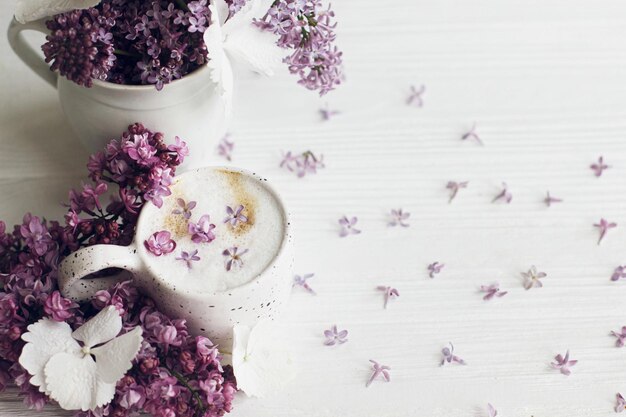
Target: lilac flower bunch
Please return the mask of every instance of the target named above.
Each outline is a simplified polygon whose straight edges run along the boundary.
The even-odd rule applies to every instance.
[[[340,84],[343,78],[342,63],[342,53],[335,45],[336,36],[335,32],[336,26],[334,19],[335,15],[330,6],[326,9],[321,0],[276,0],[266,15],[256,23],[260,28],[274,33],[279,36],[277,44],[281,47],[292,50],[291,54],[284,59],[291,73],[300,76],[298,83],[311,90],[319,91],[320,95],[324,95]],[[240,1],[233,0],[232,4]]]

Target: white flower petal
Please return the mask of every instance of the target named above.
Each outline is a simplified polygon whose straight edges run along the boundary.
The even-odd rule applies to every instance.
[[[212,16],[212,21],[204,34],[204,41],[209,53],[209,60],[207,64],[210,70],[211,75],[211,79],[216,85],[224,106],[226,115],[230,113],[232,103],[233,85],[233,72],[231,64],[224,50],[224,37],[221,26],[219,23],[219,12],[215,4],[209,6]]]
[[[96,392],[93,399],[91,410],[101,407],[111,402],[114,397],[116,390],[116,383],[106,383],[100,380],[97,380],[96,385]]]
[[[295,367],[289,351],[285,349],[286,341],[281,336],[275,327],[267,320],[262,320],[253,329],[238,325],[233,328],[233,337],[232,362],[234,374],[237,380],[237,386],[249,396],[258,397],[263,397],[271,393],[281,391],[295,376]]]
[[[58,402],[61,408],[68,410],[79,410],[86,411],[95,408],[94,393],[97,387],[96,375],[97,369],[95,361],[88,355],[83,356],[81,352],[72,354],[63,352],[55,355],[49,360],[45,368],[46,382],[50,393],[50,397]]]
[[[91,352],[95,357],[98,370],[98,377],[103,383],[114,384],[123,377],[128,370],[132,367],[132,360],[135,358],[139,351],[143,340],[141,327],[137,326],[131,331],[110,341],[104,345],[92,349]]]
[[[33,377],[29,380],[31,384],[40,387],[40,392],[47,392],[46,381],[45,383],[44,369],[51,357],[60,352],[73,352],[80,350],[80,346],[72,337],[72,331],[69,325],[64,322],[57,322],[47,318],[39,321],[27,327],[28,332],[22,335],[22,339],[27,342],[22,351],[19,361],[20,365]]]
[[[215,6],[216,10],[216,14],[211,16],[217,16],[219,22],[222,27],[229,15],[229,7],[228,2],[227,4],[225,0],[215,0],[210,2],[211,3]]]
[[[268,12],[275,0],[248,0],[244,6],[226,22],[224,30],[225,35],[228,36],[237,31],[242,27],[251,25],[254,19],[260,19]]]
[[[283,50],[276,45],[276,36],[272,33],[264,31],[250,24],[228,35],[224,43],[224,49],[228,56],[248,67],[255,72],[268,76],[274,75],[274,70],[282,61],[285,54]]]
[[[101,0],[18,0],[16,8],[15,17],[17,21],[23,24],[29,22],[52,16],[77,9],[85,9],[93,7],[99,4]]]
[[[72,337],[83,342],[86,346],[91,347],[104,343],[114,338],[118,335],[122,328],[122,320],[116,308],[112,306],[108,306],[91,319],[84,324],[72,334]]]

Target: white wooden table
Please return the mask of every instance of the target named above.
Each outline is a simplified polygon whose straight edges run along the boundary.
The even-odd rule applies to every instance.
[[[486,403],[492,402],[503,417],[595,417],[612,415],[616,392],[626,392],[626,349],[617,349],[608,333],[626,324],[626,284],[608,281],[613,268],[626,260],[626,4],[621,0],[414,0],[347,0],[334,3],[340,23],[340,44],[345,51],[347,83],[323,100],[296,86],[294,77],[283,74],[265,82],[248,77],[239,84],[237,118],[231,130],[236,144],[234,164],[264,173],[284,193],[296,216],[297,272],[316,272],[311,284],[318,293],[317,297],[295,290],[284,327],[298,357],[300,374],[286,392],[261,400],[237,399],[233,416],[277,417],[486,416]],[[84,178],[86,156],[65,122],[54,91],[26,69],[0,39],[0,218],[14,224],[27,209],[54,219],[62,216],[66,190]],[[301,181],[277,168],[282,150],[304,151],[308,149],[325,154],[327,169]],[[0,395],[0,417],[23,417],[35,414],[24,409],[14,389]],[[376,382],[366,389],[370,358],[392,366],[392,383]],[[343,214],[358,215],[363,234],[340,240],[336,220]],[[534,264],[547,273],[544,288],[525,291],[519,274]],[[322,332],[334,323],[350,331],[348,344],[331,348],[323,346]],[[567,350],[579,361],[568,378],[548,367],[554,356]],[[450,340],[469,365],[439,367],[440,351]],[[412,213],[410,229],[387,228],[387,212],[399,206]],[[510,294],[493,302],[483,302],[476,288],[496,280]],[[421,109],[405,105],[410,84],[426,85],[425,104]],[[602,217],[620,223],[599,247],[593,224]],[[445,186],[448,180],[469,180],[471,185],[449,206]],[[382,296],[374,287],[383,283],[397,287],[402,295],[383,311]],[[505,180],[515,196],[511,205],[490,203]],[[328,122],[321,122],[317,110],[327,101],[343,114]],[[588,167],[601,154],[612,167],[598,180]],[[485,146],[459,140],[475,120]],[[13,0],[0,3],[0,33],[5,31],[13,9]],[[447,264],[435,280],[428,279],[425,266],[436,260]],[[547,190],[566,201],[548,209],[542,202]],[[41,416],[70,416],[49,406]]]

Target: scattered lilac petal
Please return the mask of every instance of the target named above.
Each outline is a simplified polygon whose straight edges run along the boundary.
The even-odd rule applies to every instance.
[[[338,220],[339,224],[340,224],[341,228],[339,235],[341,237],[345,237],[352,234],[360,234],[361,230],[357,229],[354,227],[358,221],[358,217],[354,216],[348,220],[348,216],[344,216]]]
[[[345,330],[338,331],[337,326],[333,325],[330,330],[324,331],[324,336],[326,337],[326,341],[323,343],[327,346],[332,346],[336,344],[342,344],[348,341],[347,337],[349,331]]]
[[[486,286],[484,285],[480,287],[480,291],[485,294],[483,298],[483,300],[487,301],[492,299],[495,297],[499,298],[504,296],[509,292],[505,291],[501,291],[498,283],[493,283],[495,284],[488,285]]]
[[[600,244],[606,235],[609,230],[617,227],[617,223],[607,221],[606,219],[602,218],[599,223],[594,224],[594,227],[598,228],[600,232],[600,235],[598,241],[598,245],[601,245]]]
[[[240,268],[243,267],[243,261],[241,257],[248,252],[248,248],[240,252],[238,247],[230,247],[232,248],[225,249],[222,254],[227,258],[225,262],[225,267],[228,272],[234,267]]]
[[[511,192],[508,189],[507,185],[504,181],[502,184],[502,188],[501,192],[497,195],[496,195],[492,201],[492,203],[494,203],[500,200],[502,200],[508,204],[511,203],[513,197]]]
[[[171,213],[178,215],[182,215],[185,219],[189,220],[192,214],[192,210],[196,207],[197,203],[193,201],[186,203],[184,199],[178,197],[176,200],[179,208],[174,209]]]
[[[319,110],[322,120],[327,121],[334,117],[335,116],[340,114],[340,112],[336,110],[331,110],[329,107],[328,103],[326,103],[325,107]]]
[[[431,278],[435,278],[435,275],[439,274],[444,267],[445,265],[438,262],[434,262],[430,264],[429,264],[427,268],[429,273],[429,277]]]
[[[218,145],[217,150],[218,154],[224,158],[228,161],[232,161],[232,154],[235,145],[233,141],[229,141],[230,134],[226,134]]]
[[[616,342],[616,346],[620,348],[623,347],[626,341],[626,326],[621,327],[621,332],[619,332],[611,331],[611,335],[617,338]]]
[[[387,382],[391,380],[389,371],[392,369],[388,366],[379,364],[379,363],[373,360],[369,360],[372,364],[373,372],[371,376],[366,384],[366,387],[369,387],[372,382],[377,378],[382,375],[383,379]]]
[[[616,402],[615,411],[616,413],[620,413],[626,410],[626,401],[623,396],[619,393],[617,393],[616,396]]]
[[[545,204],[549,207],[551,207],[552,204],[557,203],[561,203],[563,200],[559,198],[553,197],[551,196],[549,191],[548,190],[546,198],[544,200]]]
[[[450,364],[454,363],[462,365],[466,365],[466,363],[463,359],[458,356],[454,355],[454,347],[452,343],[450,341],[449,346],[451,347],[443,347],[442,352],[443,358],[440,364],[441,367],[447,363],[451,363]]]
[[[309,151],[296,155],[289,151],[283,155],[283,159],[280,164],[280,167],[295,173],[297,177],[301,178],[308,174],[316,174],[318,170],[325,167],[323,160],[323,155],[316,156],[313,152]]]
[[[532,266],[527,272],[521,274],[524,279],[525,279],[524,286],[525,289],[528,290],[534,287],[540,288],[544,286],[540,279],[544,278],[548,275],[543,272],[538,272],[536,266]]]
[[[144,241],[144,245],[147,250],[154,255],[157,256],[168,254],[174,251],[176,247],[176,243],[171,237],[170,232],[164,230],[156,232]]]
[[[494,406],[492,404],[488,403],[487,407],[488,413],[488,417],[497,417],[498,413]]]
[[[602,176],[604,170],[611,168],[611,167],[604,162],[604,160],[603,156],[598,157],[598,162],[591,165],[590,167],[594,172],[594,176],[598,177]]]
[[[398,225],[399,225],[403,227],[407,227],[411,226],[409,224],[405,222],[410,216],[410,213],[406,212],[405,214],[401,208],[399,209],[392,209],[391,212],[391,220],[388,225],[394,227]]]
[[[626,266],[620,266],[616,267],[611,277],[611,281],[617,281],[621,279],[626,278]]]
[[[466,140],[470,139],[475,140],[478,144],[483,145],[483,143],[481,139],[477,133],[476,132],[476,123],[474,123],[472,127],[469,131],[462,135],[461,140]]]
[[[188,233],[192,234],[191,238],[194,243],[210,243],[216,238],[213,232],[216,226],[210,222],[210,215],[203,215],[197,223],[190,222],[188,225]]]
[[[467,188],[468,184],[468,181],[462,182],[449,181],[446,186],[447,189],[451,190],[450,194],[449,203],[451,203],[456,197],[459,191],[459,190]]]
[[[552,362],[551,365],[554,369],[558,369],[563,375],[569,376],[571,373],[570,367],[576,365],[578,361],[569,359],[569,349],[564,356],[558,354],[555,358],[555,362]]]
[[[309,285],[307,281],[309,279],[313,277],[315,275],[312,273],[308,274],[305,274],[301,276],[299,275],[295,275],[294,278],[293,287],[297,286],[301,287],[306,291],[313,295],[316,295],[316,293]]]
[[[384,297],[384,307],[386,310],[389,300],[392,299],[399,297],[400,294],[399,294],[398,290],[389,286],[379,286],[378,285],[377,290],[385,292]]]
[[[236,227],[238,223],[244,224],[248,222],[248,217],[242,213],[246,208],[242,205],[238,205],[235,210],[229,206],[226,206],[226,210],[227,216],[223,221],[223,223],[229,223],[232,227]]]
[[[197,261],[201,259],[198,255],[198,250],[193,250],[195,251],[191,252],[182,251],[180,256],[175,259],[184,261],[189,269],[193,268],[192,267],[192,262]]]
[[[414,86],[410,86],[410,94],[407,100],[407,104],[410,105],[417,107],[423,107],[424,102],[422,97],[426,89],[424,85],[421,85],[419,89]]]

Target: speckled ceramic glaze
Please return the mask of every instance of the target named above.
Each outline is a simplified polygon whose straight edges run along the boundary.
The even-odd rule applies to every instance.
[[[287,300],[291,289],[293,263],[292,242],[288,214],[280,198],[265,180],[253,174],[229,168],[201,168],[178,176],[175,181],[194,180],[190,176],[208,175],[206,170],[219,170],[229,173],[244,175],[262,182],[263,187],[275,197],[285,217],[284,226],[284,238],[275,258],[262,272],[245,284],[225,291],[201,292],[178,287],[174,284],[176,280],[154,267],[154,257],[142,244],[153,232],[151,222],[157,208],[151,204],[145,205],[139,219],[134,243],[127,247],[112,245],[96,245],[82,249],[68,256],[59,266],[59,282],[62,295],[77,301],[89,300],[97,290],[108,288],[115,283],[131,276],[136,286],[154,299],[160,309],[172,317],[186,319],[191,332],[205,335],[228,350],[232,342],[232,327],[236,324],[253,325],[262,318],[273,318]],[[112,267],[121,268],[128,272],[114,277],[98,278],[89,278],[88,275]]]

